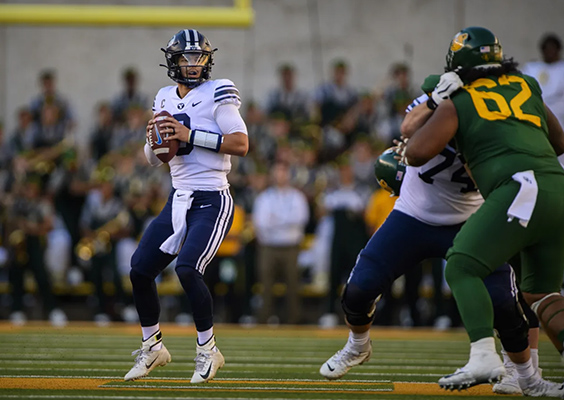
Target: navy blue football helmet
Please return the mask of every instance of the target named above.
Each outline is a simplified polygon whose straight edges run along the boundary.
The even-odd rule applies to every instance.
[[[213,62],[213,54],[218,49],[212,49],[210,42],[205,36],[195,29],[184,29],[175,34],[169,41],[166,47],[161,49],[165,54],[167,65],[160,64],[168,69],[168,76],[176,82],[185,85],[190,88],[194,88],[206,81],[210,79]],[[193,67],[197,67],[201,69],[199,76],[190,76],[192,71],[187,68],[194,69]],[[188,63],[181,66],[178,64],[182,56]],[[182,67],[187,69],[186,77],[182,73]]]

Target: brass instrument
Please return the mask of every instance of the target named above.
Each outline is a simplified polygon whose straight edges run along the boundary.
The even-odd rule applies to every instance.
[[[112,248],[111,239],[120,231],[128,226],[130,222],[130,217],[128,211],[122,211],[113,219],[109,221],[99,228],[95,230],[92,236],[82,238],[75,247],[75,252],[80,259],[86,262],[96,255],[104,254],[108,254]]]
[[[29,171],[42,175],[46,175],[52,172],[56,167],[56,160],[67,152],[73,150],[73,140],[70,138],[66,138],[57,144],[51,147],[32,151],[24,157],[28,164]]]

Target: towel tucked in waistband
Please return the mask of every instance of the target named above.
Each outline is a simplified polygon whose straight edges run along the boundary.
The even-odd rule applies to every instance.
[[[530,220],[535,207],[538,191],[538,187],[533,170],[526,171],[515,173],[512,177],[512,179],[520,183],[520,189],[507,212],[509,222],[513,220],[513,218],[518,218],[521,225],[526,228]]]
[[[185,239],[187,229],[186,220],[186,215],[191,206],[193,199],[193,191],[183,190],[176,190],[173,196],[172,205],[172,210],[171,212],[172,216],[173,234],[166,239],[160,246],[160,250],[171,255],[176,255],[179,253]]]

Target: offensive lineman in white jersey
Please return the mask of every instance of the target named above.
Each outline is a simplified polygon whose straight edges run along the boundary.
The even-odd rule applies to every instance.
[[[452,146],[447,146],[440,154],[421,167],[405,167],[405,174],[397,173],[397,162],[389,152],[379,158],[394,171],[387,173],[382,186],[387,187],[396,195],[400,195],[390,215],[361,252],[349,278],[342,297],[342,305],[350,331],[347,344],[320,367],[320,374],[329,379],[339,379],[347,373],[351,367],[362,364],[370,359],[372,352],[369,331],[379,296],[391,286],[395,279],[427,258],[444,258],[461,226],[483,203],[483,198],[477,191],[471,178],[467,174],[463,163]],[[508,264],[504,264],[485,281],[492,297],[495,313],[495,325],[505,350],[518,353],[528,346],[527,336],[529,325],[538,327],[538,321],[524,301],[519,301],[514,279],[514,273]],[[402,123],[402,134],[413,133],[419,125],[429,117],[429,110],[436,101],[425,103],[430,98],[426,94],[413,101],[406,111],[410,112],[417,107]],[[493,390],[499,393],[521,393],[519,386],[515,379]],[[445,88],[437,85],[438,77],[426,80],[427,88],[423,85],[423,91],[430,93],[437,84],[436,93]],[[461,82],[441,93],[441,98],[435,95],[431,98],[439,102],[447,98],[461,86]],[[538,369],[538,353],[533,356],[533,361]],[[508,289],[501,291],[492,289],[501,286]],[[522,309],[527,313],[525,319]]]
[[[176,258],[176,272],[182,286],[192,305],[194,322],[197,329],[196,364],[191,383],[206,382],[214,378],[218,369],[224,365],[224,357],[216,346],[213,330],[213,307],[211,295],[203,280],[205,270],[230,228],[233,217],[233,201],[228,189],[227,174],[231,168],[230,155],[245,156],[248,150],[247,128],[239,113],[240,101],[238,90],[230,79],[210,80],[214,52],[207,38],[195,29],[184,29],[175,34],[163,49],[167,64],[168,76],[178,84],[162,88],[156,96],[152,112],[168,111],[174,117],[167,117],[160,130],[163,135],[174,133],[167,140],[178,139],[181,143],[178,153],[169,163],[173,187],[167,203],[159,215],[147,228],[131,261],[130,275],[135,303],[139,315],[143,336],[142,344],[133,367],[124,378],[127,382],[146,376],[154,367],[166,365],[172,358],[163,343],[159,325],[160,304],[155,282],[157,275]],[[149,163],[154,166],[162,164],[146,143],[145,154]],[[147,125],[147,138],[155,125],[152,118]]]

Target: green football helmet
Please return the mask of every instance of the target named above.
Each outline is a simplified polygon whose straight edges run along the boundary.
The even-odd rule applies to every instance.
[[[492,32],[485,28],[479,27],[469,27],[458,32],[452,40],[446,58],[446,71],[452,71],[459,67],[466,68],[472,68],[481,65],[495,63],[500,63],[503,59],[503,51],[498,39]]]
[[[377,180],[381,187],[391,193],[392,196],[399,196],[402,182],[406,171],[406,165],[395,158],[400,156],[395,152],[393,148],[389,148],[382,153],[377,159],[374,165],[374,172]]]

